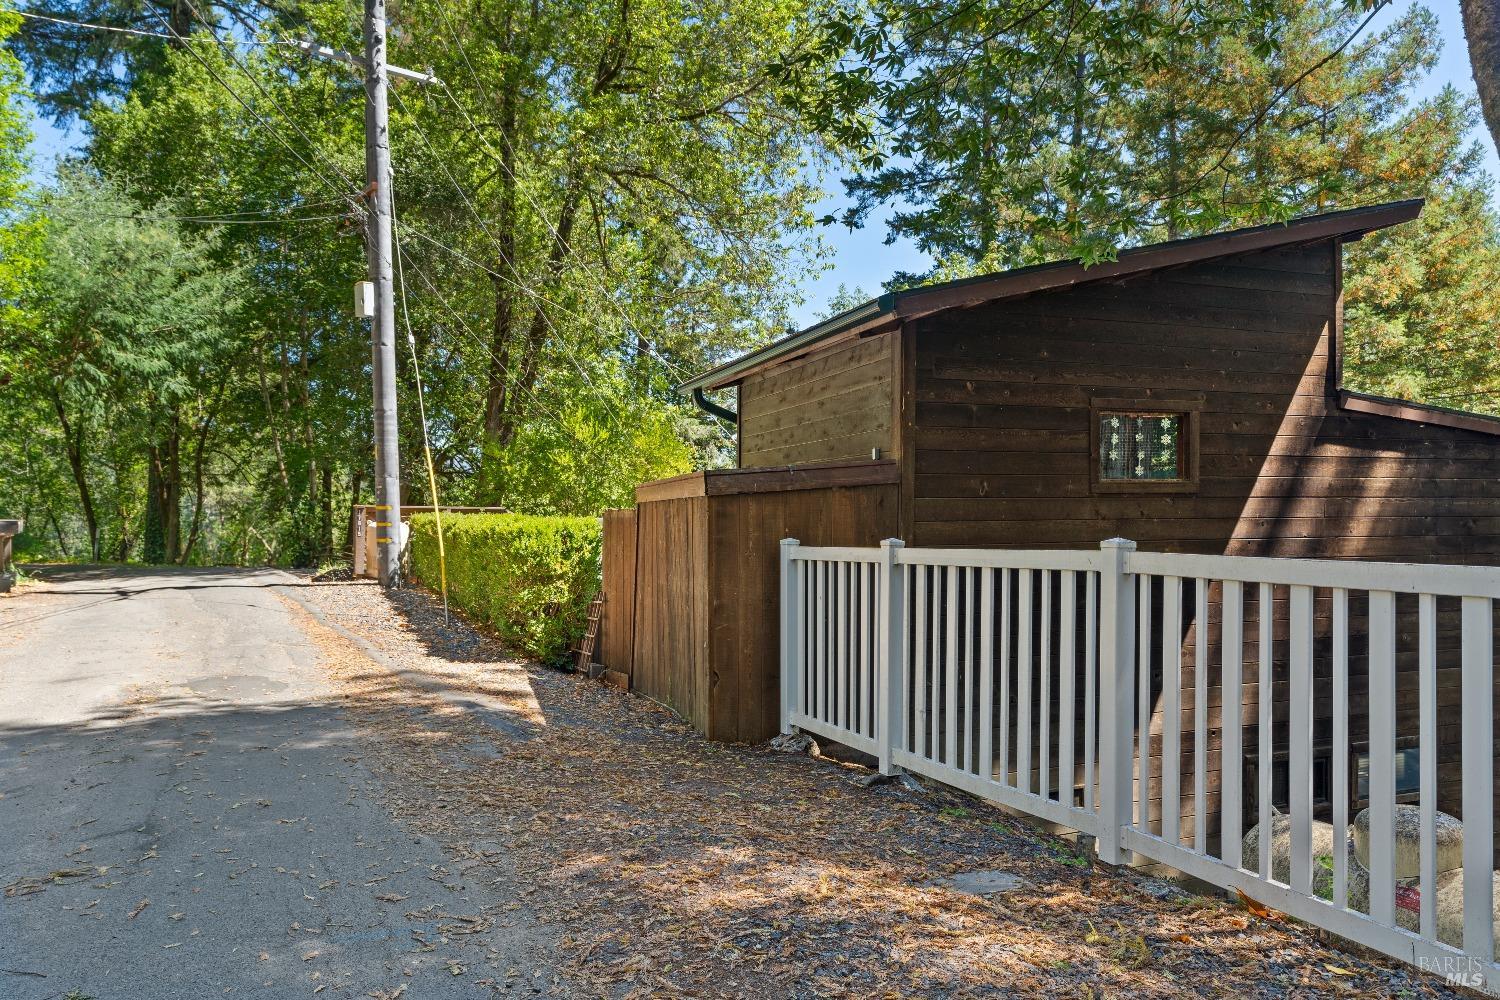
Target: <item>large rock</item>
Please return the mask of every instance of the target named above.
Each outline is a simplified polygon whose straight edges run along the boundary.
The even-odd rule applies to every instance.
[[[1463,870],[1458,868],[1439,873],[1436,880],[1435,907],[1437,938],[1440,942],[1459,948],[1463,947]],[[1420,886],[1417,878],[1396,879],[1396,903],[1395,912],[1397,925],[1412,932],[1420,932]],[[1354,851],[1349,858],[1347,904],[1349,909],[1368,914],[1370,874]],[[1491,872],[1493,921],[1496,953],[1500,955],[1500,872]]]
[[[1420,875],[1420,809],[1412,804],[1398,804],[1395,808],[1395,843],[1394,876],[1398,880],[1415,878]],[[1445,813],[1437,812],[1435,816],[1435,835],[1437,859],[1437,871],[1442,874],[1462,867],[1463,829],[1461,821]],[[1353,837],[1356,857],[1367,869],[1372,867],[1370,859],[1370,809],[1364,809],[1356,816],[1353,826]]]
[[[1272,880],[1289,884],[1291,875],[1291,816],[1277,812],[1271,818],[1271,838]],[[1319,858],[1331,856],[1333,851],[1334,833],[1331,824],[1314,820],[1311,825],[1311,851],[1313,855],[1315,878],[1320,871]],[[1259,873],[1260,827],[1257,823],[1245,836],[1243,841],[1242,862],[1243,868]]]

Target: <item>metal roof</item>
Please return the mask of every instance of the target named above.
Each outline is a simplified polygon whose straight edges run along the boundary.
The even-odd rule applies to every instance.
[[[885,294],[695,376],[677,387],[683,391],[720,388],[735,381],[745,372],[848,331],[886,318],[911,319],[937,312],[1098,281],[1123,278],[1226,256],[1337,239],[1349,241],[1374,231],[1416,218],[1424,205],[1420,198],[1301,217],[1290,221],[1165,242],[1122,251],[1116,260],[1086,266],[1075,259],[1041,264]]]

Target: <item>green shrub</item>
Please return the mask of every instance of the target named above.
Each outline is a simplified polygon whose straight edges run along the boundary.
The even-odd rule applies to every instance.
[[[442,518],[450,602],[477,620],[492,626],[513,649],[544,662],[558,662],[585,630],[589,605],[600,585],[602,529],[598,518],[548,517],[513,514],[444,514]],[[436,520],[430,512],[411,517],[411,573],[435,591],[440,587]]]

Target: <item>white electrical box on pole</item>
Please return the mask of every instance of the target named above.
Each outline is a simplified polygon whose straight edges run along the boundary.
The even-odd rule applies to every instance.
[[[377,567],[380,585],[388,587],[399,585],[402,531],[396,388],[396,340],[393,283],[393,214],[387,91],[390,75],[423,83],[438,82],[434,75],[391,66],[386,62],[387,38],[384,0],[365,0],[364,58],[306,41],[297,46],[313,57],[355,65],[364,69],[366,94],[367,252],[370,280],[356,284],[356,315],[372,319],[371,337],[376,506]]]

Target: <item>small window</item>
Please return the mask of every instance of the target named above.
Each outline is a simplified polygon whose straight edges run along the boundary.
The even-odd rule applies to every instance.
[[[1177,413],[1145,413],[1104,411],[1099,414],[1100,463],[1099,476],[1102,481],[1182,480],[1187,478],[1184,448],[1184,415]]]
[[[1197,489],[1198,467],[1197,455],[1198,421],[1202,398],[1163,399],[1149,398],[1094,398],[1091,407],[1092,470],[1091,481],[1095,492],[1110,493],[1152,492],[1192,492]]]

